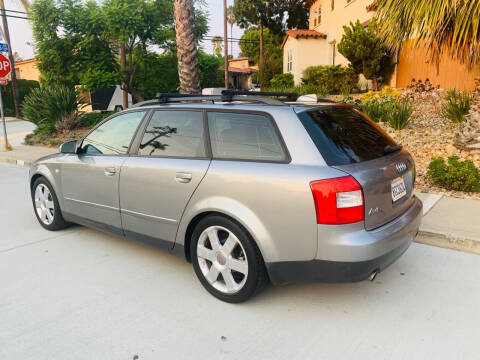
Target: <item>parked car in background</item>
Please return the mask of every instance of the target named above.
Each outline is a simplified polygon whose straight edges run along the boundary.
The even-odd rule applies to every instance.
[[[287,103],[257,96],[247,97],[230,92],[228,96],[181,97],[163,96],[152,105],[133,108],[107,118],[82,139],[63,144],[60,153],[40,159],[30,169],[30,183],[35,213],[41,225],[48,230],[60,230],[72,223],[78,223],[167,250],[191,262],[202,285],[215,297],[228,302],[243,302],[260,291],[268,281],[277,284],[318,281],[329,282],[349,282],[370,279],[397,259],[407,249],[417,233],[422,219],[422,202],[414,195],[415,167],[412,157],[354,106],[321,101],[316,104]]]

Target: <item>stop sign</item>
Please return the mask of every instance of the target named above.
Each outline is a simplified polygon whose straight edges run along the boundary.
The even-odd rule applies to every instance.
[[[5,77],[11,72],[11,68],[10,61],[2,54],[0,54],[0,78],[4,78]]]

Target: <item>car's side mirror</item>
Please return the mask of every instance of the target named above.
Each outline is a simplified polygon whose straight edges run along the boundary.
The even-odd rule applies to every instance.
[[[60,153],[67,154],[75,154],[77,149],[77,140],[73,140],[63,143],[60,147]]]

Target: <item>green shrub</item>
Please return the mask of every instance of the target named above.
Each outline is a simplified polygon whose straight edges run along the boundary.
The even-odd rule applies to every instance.
[[[56,130],[69,130],[73,129],[81,124],[80,122],[82,114],[78,109],[83,103],[82,99],[75,90],[69,87],[63,85],[33,89],[27,97],[26,95],[22,108],[22,114],[25,119],[37,125],[36,134],[41,134],[50,133]]]
[[[443,116],[446,118],[451,120],[456,123],[460,123],[464,121],[466,116],[469,112],[471,105],[471,94],[455,89],[448,89],[445,96],[446,102],[443,106]]]
[[[276,88],[289,88],[294,87],[294,79],[293,74],[289,73],[285,73],[283,74],[278,74],[273,77],[270,82],[270,86]]]
[[[391,110],[389,117],[389,125],[396,130],[400,130],[406,127],[410,121],[413,111],[413,107],[409,104],[405,102],[399,102],[392,105]]]
[[[377,122],[389,122],[393,106],[396,104],[394,99],[390,98],[378,98],[374,97],[367,101],[361,101],[359,105],[362,111],[374,121]]]
[[[93,127],[102,121],[106,118],[114,113],[115,112],[111,112],[99,113],[94,112],[86,114],[85,114],[81,119],[82,124],[87,127]]]
[[[328,94],[339,94],[343,92],[350,92],[358,85],[358,76],[351,67],[343,67],[339,65],[333,65],[331,66],[312,66],[307,68],[304,73],[304,77],[302,79],[302,84],[306,86],[312,86],[325,88]]]
[[[6,86],[2,87],[2,99],[4,104],[5,112],[5,116],[15,116],[13,95],[11,81]],[[40,87],[39,81],[21,79],[17,79],[17,85],[19,93],[20,107],[22,106],[24,99],[32,90]]]
[[[264,90],[266,91],[279,92],[284,92],[295,93],[299,96],[310,94],[315,94],[320,98],[325,97],[328,93],[326,89],[326,88],[320,86],[306,85],[300,85],[302,86],[286,87],[270,87]]]
[[[434,158],[428,168],[427,175],[434,184],[440,187],[450,190],[473,192],[480,192],[480,172],[471,160],[460,161],[457,156],[448,157],[448,163],[445,162],[443,158]]]

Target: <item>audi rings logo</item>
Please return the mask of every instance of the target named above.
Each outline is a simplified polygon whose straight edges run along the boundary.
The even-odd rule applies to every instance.
[[[398,162],[395,166],[396,169],[399,174],[400,174],[406,171],[407,169],[407,165],[403,162],[399,163]]]

